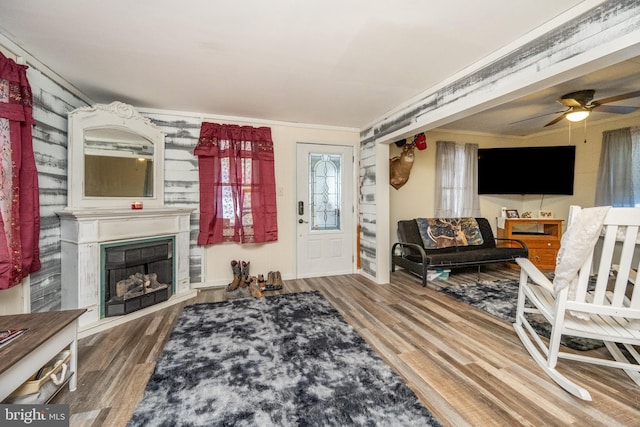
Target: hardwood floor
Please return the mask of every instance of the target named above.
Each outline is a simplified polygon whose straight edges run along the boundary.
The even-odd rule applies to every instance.
[[[278,293],[319,290],[397,373],[401,375],[434,415],[446,426],[501,426],[530,425],[623,426],[640,425],[640,390],[622,371],[563,361],[559,362],[560,370],[586,387],[592,394],[593,402],[584,402],[568,394],[548,378],[526,352],[510,324],[434,290],[421,287],[418,279],[400,271],[392,274],[390,285],[378,285],[359,275],[350,275],[285,281],[285,288]],[[79,387],[73,394],[65,390],[58,395],[53,403],[70,404],[72,426],[125,426],[142,395],[144,388],[183,305],[177,305],[79,341]],[[187,304],[225,300],[223,289],[203,290]],[[474,282],[477,278],[476,271],[453,272],[447,282],[435,282],[443,285]],[[516,270],[486,267],[480,275],[483,280],[517,276]]]

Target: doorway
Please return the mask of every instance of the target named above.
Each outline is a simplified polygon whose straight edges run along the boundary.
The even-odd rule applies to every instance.
[[[354,164],[353,147],[349,146],[324,145],[304,143],[297,143],[297,168],[296,229],[297,277],[301,278],[345,274],[350,274],[354,272],[355,239],[354,220],[355,210],[353,196],[353,182]]]

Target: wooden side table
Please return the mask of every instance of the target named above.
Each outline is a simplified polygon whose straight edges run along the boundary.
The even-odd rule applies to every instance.
[[[43,366],[62,351],[68,348],[71,352],[69,367],[71,374],[69,382],[69,390],[74,391],[77,385],[77,319],[84,313],[85,309],[69,310],[4,316],[0,316],[0,330],[28,328],[27,332],[0,349],[0,402],[6,398]]]
[[[524,241],[527,245],[531,262],[540,269],[549,270],[555,270],[557,253],[560,247],[560,243],[562,235],[562,224],[563,220],[559,219],[526,218],[507,218],[502,220],[505,226],[501,227],[500,220],[497,229],[497,237],[501,238],[516,239]]]

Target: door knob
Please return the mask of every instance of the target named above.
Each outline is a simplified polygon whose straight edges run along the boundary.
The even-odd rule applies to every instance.
[[[306,221],[301,218],[298,220],[298,222],[299,224],[308,223],[308,221]]]

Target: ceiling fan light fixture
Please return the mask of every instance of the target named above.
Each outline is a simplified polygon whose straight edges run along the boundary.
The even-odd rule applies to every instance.
[[[583,108],[575,107],[569,112],[565,115],[566,119],[572,122],[578,122],[583,120],[587,118],[590,114],[590,110]]]

